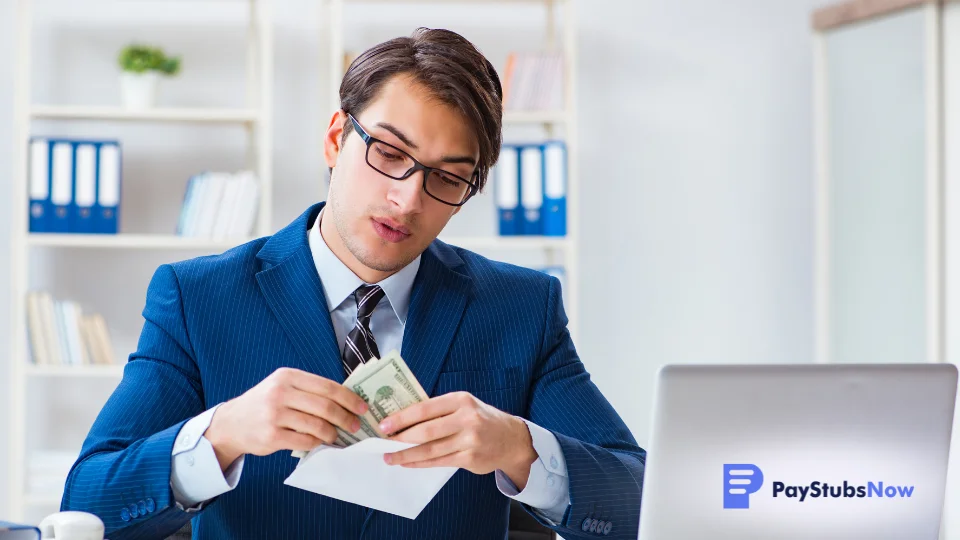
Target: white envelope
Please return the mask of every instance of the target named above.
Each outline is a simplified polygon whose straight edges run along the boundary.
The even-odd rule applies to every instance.
[[[411,448],[417,445],[370,437],[346,448],[323,446],[314,449],[302,459],[292,474],[285,480],[285,484],[316,493],[411,519],[415,519],[424,508],[459,468],[443,467],[416,469],[387,465],[382,458],[384,454]]]

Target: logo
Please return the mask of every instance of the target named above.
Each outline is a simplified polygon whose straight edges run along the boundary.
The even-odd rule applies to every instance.
[[[763,483],[763,472],[754,464],[724,464],[724,491],[723,504],[725,509],[749,509],[749,495],[758,492]]]
[[[915,486],[893,484],[876,481],[871,481],[861,484],[844,480],[831,483],[819,481],[798,485],[790,485],[780,481],[771,481],[772,490],[771,494],[774,499],[781,498],[793,499],[802,504],[809,499],[896,498],[911,498],[915,490]],[[762,471],[754,464],[724,464],[723,486],[724,490],[723,505],[724,509],[749,509],[749,496],[759,491],[763,484],[764,478]]]
[[[842,484],[832,485],[825,482],[815,481],[807,485],[787,485],[779,481],[773,483],[773,498],[783,495],[788,498],[797,498],[799,502],[804,502],[809,498],[911,498],[916,486],[886,485],[882,482],[869,482],[865,485],[856,485],[844,480]]]

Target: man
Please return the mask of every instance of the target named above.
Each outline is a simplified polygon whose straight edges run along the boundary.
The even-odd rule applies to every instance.
[[[539,521],[568,538],[587,536],[636,537],[645,454],[588,376],[570,340],[558,280],[538,272],[492,261],[435,239],[453,215],[483,187],[501,144],[502,90],[494,67],[466,40],[450,31],[420,29],[409,38],[394,39],[368,50],[351,65],[340,87],[341,109],[333,115],[324,139],[324,157],[332,173],[327,202],[314,205],[282,231],[218,255],[161,266],[148,287],[142,334],[120,384],[97,419],[68,478],[62,508],[96,513],[106,524],[109,538],[163,538],[191,520],[197,538],[505,538],[510,497],[519,501]],[[380,429],[418,446],[383,457],[389,465],[409,467],[453,466],[461,468],[414,521],[283,485],[296,463],[289,450],[307,450],[336,439],[336,427],[355,431],[366,404],[341,385],[348,373],[370,357],[397,348],[431,399],[389,416]]]

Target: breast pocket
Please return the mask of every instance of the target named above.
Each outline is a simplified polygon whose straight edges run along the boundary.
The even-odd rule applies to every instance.
[[[517,368],[506,368],[502,370],[465,371],[440,372],[434,394],[439,395],[460,391],[468,392],[482,401],[510,414],[521,415],[525,412],[525,406],[528,390],[528,383],[523,378],[521,371]]]

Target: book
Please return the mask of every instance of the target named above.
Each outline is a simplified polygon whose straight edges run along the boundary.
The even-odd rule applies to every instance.
[[[113,365],[115,358],[107,327],[102,315],[95,313],[85,314],[78,302],[68,301],[57,301],[46,291],[29,291],[26,298],[28,340],[31,363],[35,365]]]
[[[219,239],[246,238],[251,234],[257,215],[259,199],[259,183],[255,174],[251,171],[240,171],[236,173],[214,172],[199,173],[188,181],[175,234],[186,237]]]
[[[564,108],[565,99],[564,92],[565,73],[563,54],[558,51],[542,51],[544,52],[521,53],[513,52],[508,55],[503,72],[502,82],[504,111],[529,111],[560,110]]]

